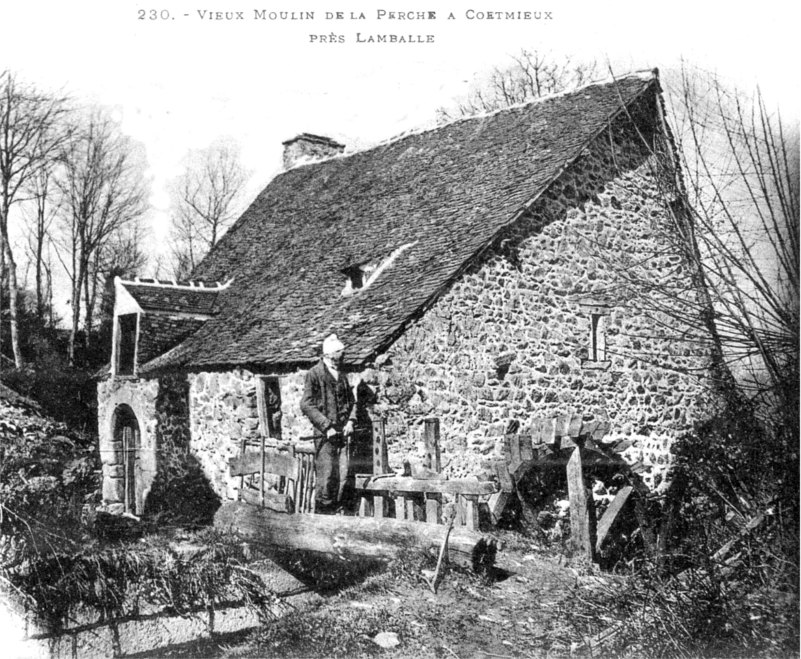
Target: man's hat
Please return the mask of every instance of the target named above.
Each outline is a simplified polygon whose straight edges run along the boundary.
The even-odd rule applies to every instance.
[[[323,355],[330,355],[336,352],[344,350],[345,347],[335,334],[331,334],[324,340],[323,345]]]

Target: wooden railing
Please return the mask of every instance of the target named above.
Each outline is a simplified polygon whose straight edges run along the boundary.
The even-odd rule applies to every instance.
[[[432,524],[443,524],[443,495],[450,495],[454,505],[454,526],[464,526],[472,530],[479,530],[479,497],[492,495],[500,490],[499,485],[493,481],[480,481],[475,478],[449,479],[441,474],[439,439],[439,420],[435,418],[425,419],[425,457],[422,465],[407,468],[402,476],[389,471],[388,467],[385,422],[380,420],[373,423],[373,474],[356,474],[355,489],[360,495],[359,516],[383,518],[393,514],[396,519],[404,521],[422,521]]]
[[[421,465],[409,466],[407,473],[399,475],[389,471],[385,424],[383,419],[372,424],[373,459],[372,474],[356,474],[354,486],[360,502],[358,514],[363,517],[390,518],[405,521],[416,521],[443,524],[443,496],[453,501],[454,526],[463,526],[472,530],[479,529],[479,498],[498,494],[500,487],[495,481],[480,481],[475,478],[450,479],[441,474],[439,439],[439,419],[432,418],[425,421],[425,458]],[[312,442],[302,442],[284,449],[268,445],[263,438],[257,450],[243,440],[240,455],[229,460],[231,476],[240,476],[239,497],[242,501],[280,512],[314,513],[315,451]]]

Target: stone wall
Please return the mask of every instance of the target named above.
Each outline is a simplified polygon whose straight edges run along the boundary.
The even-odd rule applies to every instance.
[[[625,456],[654,468],[645,481],[657,486],[671,440],[706,411],[709,401],[698,376],[704,374],[708,356],[693,316],[681,323],[669,312],[683,295],[693,297],[688,271],[672,234],[670,218],[653,167],[655,163],[633,133],[621,124],[602,134],[531,209],[501,236],[490,253],[464,275],[362,376],[379,396],[371,414],[387,418],[390,463],[397,468],[405,458],[421,459],[423,418],[434,416],[441,418],[443,465],[450,476],[481,473],[490,458],[501,455],[503,433],[511,421],[519,422],[522,433],[535,417],[579,412],[588,419],[610,419],[613,435],[637,440]],[[603,360],[591,361],[589,352],[592,312],[604,316],[606,352]]]
[[[236,483],[229,476],[228,460],[240,454],[242,440],[255,441],[260,437],[256,378],[251,372],[239,369],[229,372],[205,372],[189,374],[191,449],[192,453],[199,461],[214,491],[223,499],[236,499]]]

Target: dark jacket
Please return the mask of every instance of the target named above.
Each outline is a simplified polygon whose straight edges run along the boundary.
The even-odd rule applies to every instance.
[[[305,380],[304,392],[301,402],[301,410],[310,420],[315,429],[315,435],[325,437],[328,429],[332,427],[339,433],[349,420],[356,422],[356,409],[353,392],[344,373],[340,373],[338,381],[333,377],[322,360],[307,372]]]

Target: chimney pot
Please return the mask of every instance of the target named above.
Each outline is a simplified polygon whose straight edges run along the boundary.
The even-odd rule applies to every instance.
[[[282,143],[284,147],[283,162],[284,168],[288,170],[299,165],[326,159],[342,153],[346,146],[330,138],[307,133],[303,133]]]

